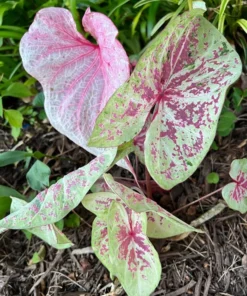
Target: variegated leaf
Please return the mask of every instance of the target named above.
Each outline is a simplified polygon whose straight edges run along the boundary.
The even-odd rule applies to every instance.
[[[122,200],[115,194],[111,192],[97,192],[90,194],[86,195],[82,201],[83,206],[94,214],[101,219],[107,221],[107,217],[109,209],[113,201],[117,201],[121,202]]]
[[[107,222],[97,217],[96,217],[93,223],[92,230],[92,237],[91,241],[93,250],[94,250],[95,254],[98,258],[103,264],[110,272],[111,274],[113,273],[113,269],[109,252],[109,240],[107,226]]]
[[[28,231],[42,239],[42,240],[46,242],[53,247],[57,249],[62,249],[69,248],[74,245],[73,244],[54,224],[48,224],[50,225],[46,225],[39,227],[32,228],[28,229]],[[12,201],[11,206],[11,213],[12,213],[19,210],[28,203],[23,200],[18,199],[20,198],[11,197]],[[5,231],[9,229],[0,228],[0,233]]]
[[[111,190],[110,188],[105,181],[103,177],[101,178],[99,178],[93,185],[90,189],[92,192],[92,193],[103,192],[110,192]]]
[[[158,254],[150,242],[146,235],[147,222],[146,213],[137,213],[130,209],[115,201],[114,200],[109,211],[108,222],[108,231],[110,255],[114,273],[118,278],[126,292],[130,296],[149,296],[157,286],[159,282],[161,274],[161,266]]]
[[[109,149],[85,166],[75,171],[70,173],[51,186],[50,188],[41,192],[29,203],[17,211],[11,214],[0,221],[0,227],[12,229],[26,229],[36,227],[53,223],[60,220],[64,217],[81,202],[83,198],[94,183],[110,166],[116,155],[116,149]]]
[[[118,32],[115,26],[108,17],[100,13],[90,12],[89,7],[86,11],[82,22],[85,30],[91,34],[97,41],[97,45],[86,40],[76,29],[76,25],[70,12],[67,9],[50,7],[42,9],[37,13],[34,21],[29,30],[22,39],[20,45],[20,51],[24,67],[28,73],[36,78],[41,83],[44,90],[45,98],[45,107],[46,113],[51,123],[57,130],[88,151],[96,155],[103,152],[99,149],[86,147],[87,142],[93,129],[96,118],[110,97],[119,86],[129,78],[129,63],[128,58],[122,46],[116,38]]]
[[[139,213],[147,212],[148,221],[147,234],[148,237],[157,238],[165,238],[181,234],[187,232],[191,232],[195,231],[198,232],[202,232],[187,224],[181,220],[171,214],[165,210],[152,200],[147,198],[143,195],[142,195],[119,183],[115,182],[110,174],[105,174],[104,178],[106,182],[113,192],[131,209]]]
[[[247,212],[247,158],[243,159],[237,159],[232,162],[230,171],[230,175],[233,180],[233,182],[228,184],[224,187],[222,191],[222,195],[229,207],[233,209],[241,212],[242,214]]]
[[[197,10],[192,10],[173,20],[150,45],[139,61],[129,81],[119,88],[109,101],[97,120],[89,144],[99,147],[109,147],[121,144],[134,138],[142,129],[149,113],[152,112],[152,122],[147,131],[144,147],[145,163],[153,179],[164,189],[169,189],[188,178],[196,169],[208,151],[214,138],[218,120],[222,107],[227,89],[241,74],[241,63],[238,55],[228,42],[213,25],[202,16],[197,14]]]

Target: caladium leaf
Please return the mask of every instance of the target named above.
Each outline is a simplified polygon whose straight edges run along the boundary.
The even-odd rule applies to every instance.
[[[78,205],[94,183],[110,166],[116,155],[116,149],[109,149],[85,166],[75,171],[70,173],[51,186],[50,188],[41,192],[29,203],[17,211],[11,214],[0,221],[0,227],[12,229],[26,229],[49,224],[59,221],[64,217],[74,208]]]
[[[74,245],[73,244],[54,224],[48,224],[50,225],[46,225],[39,227],[32,228],[28,229],[28,231],[42,239],[42,240],[46,242],[53,247],[57,249],[62,249],[69,248]],[[12,201],[11,206],[11,213],[17,211],[28,203],[25,201],[15,197],[11,197]],[[5,231],[9,229],[0,228],[0,233]]]
[[[157,286],[159,282],[161,274],[161,266],[158,254],[150,242],[146,235],[147,219],[145,213],[137,213],[117,202],[113,200],[108,217],[108,230],[110,255],[114,273],[118,278],[124,289],[129,296],[149,296]]]
[[[107,226],[107,222],[97,217],[96,217],[93,223],[92,230],[92,237],[91,241],[93,250],[94,250],[95,254],[98,258],[103,264],[110,272],[111,274],[113,273],[113,269],[109,252],[109,240]]]
[[[91,192],[92,190],[92,193],[103,192],[111,192],[111,189],[110,188],[105,181],[104,178],[99,178],[93,185],[90,189]]]
[[[242,214],[247,212],[247,158],[243,159],[237,159],[232,162],[231,167],[231,168],[229,173],[234,182],[228,184],[224,187],[222,191],[222,195],[225,200],[230,208],[241,212]]]
[[[108,215],[109,209],[113,201],[123,202],[122,201],[116,194],[115,194],[111,192],[96,192],[98,193],[94,193],[86,195],[82,201],[83,206],[94,214],[101,219],[107,221],[107,217]]]
[[[153,179],[164,189],[169,189],[188,178],[196,169],[208,151],[214,138],[218,120],[222,107],[227,89],[241,74],[241,63],[238,55],[220,32],[202,16],[197,14],[197,10],[193,10],[175,18],[154,40],[140,59],[130,79],[115,92],[97,119],[89,144],[99,147],[109,147],[119,145],[134,138],[143,127],[150,112],[152,116],[152,122],[147,131],[144,147],[145,163]]]
[[[42,85],[45,97],[45,107],[46,113],[51,123],[57,130],[88,151],[96,155],[103,152],[95,148],[89,148],[86,144],[92,131],[94,124],[96,118],[110,97],[119,86],[129,78],[129,63],[128,58],[122,46],[116,38],[118,32],[115,26],[108,17],[100,13],[91,13],[89,7],[86,11],[82,21],[85,31],[89,32],[97,41],[97,45],[88,41],[76,30],[76,26],[72,16],[68,10],[61,8],[53,8],[52,7],[42,9],[38,12],[29,30],[22,39],[20,45],[20,52],[24,67],[28,73],[37,79]]]
[[[113,192],[131,209],[139,213],[147,212],[148,221],[147,234],[148,237],[157,238],[165,238],[181,234],[187,232],[202,232],[187,224],[181,220],[171,214],[165,210],[152,200],[146,197],[115,181],[110,174],[104,174],[104,178],[106,182]]]

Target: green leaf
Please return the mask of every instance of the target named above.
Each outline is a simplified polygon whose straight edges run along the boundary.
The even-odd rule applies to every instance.
[[[63,219],[59,220],[59,221],[55,223],[55,225],[61,232],[63,230],[64,226],[64,219]]]
[[[163,26],[165,22],[169,20],[169,19],[173,17],[174,13],[175,12],[171,12],[167,14],[158,21],[152,30],[151,35],[152,37],[161,27],[162,26]]]
[[[64,218],[64,224],[66,227],[73,228],[78,228],[80,225],[80,218],[78,217],[79,216],[73,213],[70,213],[72,214],[68,214],[70,215]]]
[[[28,265],[31,265],[39,263],[43,261],[45,257],[46,253],[46,250],[44,246],[42,244],[39,250],[39,251],[34,253],[31,260],[29,261]]]
[[[28,229],[31,227],[40,227],[40,226],[54,223],[62,219],[81,202],[84,197],[94,183],[104,172],[108,170],[116,154],[116,149],[108,149],[85,166],[74,171],[63,177],[49,188],[41,192],[28,204],[8,216],[4,219],[0,220],[0,227],[11,229]],[[57,233],[58,230],[54,229]]]
[[[15,140],[16,142],[18,138],[19,137],[21,132],[21,128],[15,127],[12,126],[11,129],[11,134]]]
[[[6,186],[0,185],[0,197],[8,197],[12,196],[16,197],[20,199],[25,199],[25,196],[24,196],[14,189],[11,188]]]
[[[239,21],[238,19],[236,23],[243,29],[246,34],[247,34],[247,20],[245,19],[239,19]]]
[[[0,153],[0,167],[3,167],[14,163],[25,159],[25,158],[30,156],[30,153],[29,153],[25,151],[10,151],[6,152]]]
[[[146,235],[147,221],[146,213],[138,213],[126,208],[121,204],[114,201],[111,206],[109,212],[107,225],[108,229],[110,260],[112,264],[113,274],[116,275],[127,294],[133,296],[149,296],[154,290],[160,281],[161,273],[161,266],[158,254]]]
[[[6,90],[2,91],[2,96],[4,97],[8,96],[12,97],[21,98],[29,97],[33,95],[32,93],[26,85],[20,82],[14,82],[16,83],[12,83]]]
[[[43,120],[47,118],[47,116],[45,110],[40,110],[38,114],[38,118],[41,120]]]
[[[215,151],[217,151],[219,148],[216,142],[214,140],[211,146],[211,150],[212,149]]]
[[[19,3],[15,1],[6,1],[5,3],[1,3],[0,8],[0,25],[2,25],[4,13],[9,10],[16,8],[14,7]]]
[[[49,179],[51,171],[49,167],[41,161],[37,160],[30,169],[27,173],[26,176],[29,186],[33,189],[39,191],[49,186]]]
[[[212,184],[218,184],[219,182],[219,177],[218,173],[213,172],[207,175],[207,183]]]
[[[221,136],[228,136],[234,128],[234,124],[237,119],[236,115],[233,112],[229,111],[223,111],[220,117],[217,129],[217,133]]]
[[[22,126],[23,121],[23,117],[19,110],[9,109],[8,110],[4,109],[4,116],[7,121],[8,121],[11,126],[17,128],[21,128]]]
[[[241,89],[234,87],[233,90],[232,98],[233,102],[233,106],[236,111],[239,112],[240,112],[242,108],[241,107],[241,103],[244,97],[243,98],[243,93]]]
[[[44,94],[45,93],[41,92],[39,93],[35,96],[33,102],[32,100],[32,105],[35,107],[43,108],[44,107],[44,103],[45,99]]]
[[[247,158],[243,158],[245,159],[238,159],[234,160],[231,164],[230,172],[229,173],[233,181],[225,186],[222,191],[222,195],[224,199],[228,205],[231,209],[236,210],[242,213],[243,214],[247,212]]]
[[[2,97],[0,97],[0,117],[3,117],[3,110]]]
[[[9,197],[5,196],[0,196],[0,219],[4,218],[6,214],[10,211],[11,199]]]

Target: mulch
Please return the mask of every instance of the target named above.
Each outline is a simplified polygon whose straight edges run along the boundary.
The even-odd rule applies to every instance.
[[[65,228],[64,232],[74,243],[73,248],[61,251],[52,248],[34,236],[29,241],[22,231],[9,231],[0,235],[0,295],[9,296],[45,295],[52,296],[126,295],[116,279],[112,282],[108,272],[95,256],[90,248],[91,230],[90,226],[94,218],[92,214],[80,206],[74,210],[83,218],[80,227],[71,229]],[[205,232],[201,234],[192,233],[183,240],[182,236],[172,240],[151,240],[159,253],[162,264],[162,276],[159,285],[152,296],[158,295],[175,296],[181,295],[210,296],[243,296],[247,294],[247,216],[231,210],[226,207],[221,213],[199,227]],[[247,126],[244,118],[238,121],[232,134],[224,138],[217,138],[218,151],[210,151],[205,159],[193,176],[183,183],[178,185],[169,192],[154,189],[153,197],[162,206],[171,212],[221,187],[229,181],[229,172],[230,164],[233,159],[247,157]],[[19,142],[14,142],[5,129],[0,130],[0,151],[6,151],[10,149],[24,150],[28,147],[34,151],[38,150],[48,155],[59,156],[55,159],[48,158],[44,160],[52,169],[52,181],[89,162],[93,157],[50,127],[48,123],[44,122],[27,128]],[[0,169],[0,184],[12,187],[28,196],[31,191],[26,182],[24,166],[22,162],[16,166],[12,165]],[[212,196],[180,211],[176,215],[188,223],[194,220],[215,206],[222,198],[219,192]],[[41,245],[45,246],[46,254],[44,262],[33,265],[28,265],[33,253],[38,251]],[[207,174],[213,171],[217,172],[220,176],[220,183],[216,185],[210,185],[205,181]],[[122,169],[116,167],[111,172],[116,178],[131,178],[130,174]],[[138,179],[144,179],[144,169],[139,163],[138,168]],[[131,156],[132,162],[136,161],[135,157]]]

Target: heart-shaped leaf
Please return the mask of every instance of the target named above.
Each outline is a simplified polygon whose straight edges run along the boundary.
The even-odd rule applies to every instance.
[[[224,187],[222,191],[222,195],[229,207],[233,209],[241,212],[242,214],[247,212],[247,160],[246,158],[244,159],[237,159],[232,162],[230,171],[229,173],[234,182],[228,184]]]
[[[149,114],[152,114],[152,122],[147,131],[144,147],[145,163],[153,179],[164,189],[169,189],[188,178],[196,169],[205,156],[211,145],[215,135],[218,120],[222,107],[227,89],[241,74],[241,62],[238,55],[232,47],[216,28],[195,10],[193,10],[175,18],[156,38],[149,46],[140,59],[130,79],[115,92],[97,119],[94,130],[90,139],[89,145],[100,147],[107,147],[116,146],[132,139],[141,131]]]
[[[161,275],[161,266],[158,254],[150,242],[146,235],[147,219],[145,213],[137,213],[119,203],[114,201],[111,206],[108,217],[108,230],[110,255],[114,273],[118,278],[127,294],[131,296],[149,296],[157,286]]]
[[[88,151],[96,155],[103,151],[95,148],[88,148],[86,144],[93,129],[96,118],[110,97],[119,86],[129,78],[129,63],[128,58],[122,46],[116,38],[118,32],[115,26],[108,17],[100,13],[91,13],[89,7],[86,11],[82,21],[85,30],[91,34],[96,40],[98,44],[94,44],[88,41],[76,30],[76,26],[72,16],[68,10],[61,8],[50,8],[41,9],[37,14],[34,21],[29,30],[22,39],[20,45],[20,51],[24,67],[28,73],[36,78],[41,83],[44,90],[45,100],[45,109],[48,117],[51,123],[57,130]]]
[[[202,232],[187,224],[181,220],[171,214],[158,205],[157,203],[146,197],[142,195],[119,183],[115,182],[110,174],[104,174],[104,178],[107,184],[116,195],[131,209],[139,213],[147,212],[148,221],[147,234],[148,237],[157,238],[165,238],[181,234],[187,232],[191,232],[195,231],[198,232]],[[112,197],[109,194],[108,198]]]
[[[0,227],[11,229],[26,229],[49,224],[59,221],[78,205],[94,183],[110,166],[116,155],[116,149],[109,149],[85,166],[75,171],[70,173],[51,186],[50,188],[41,192],[29,203],[17,211],[11,214],[0,221]]]

